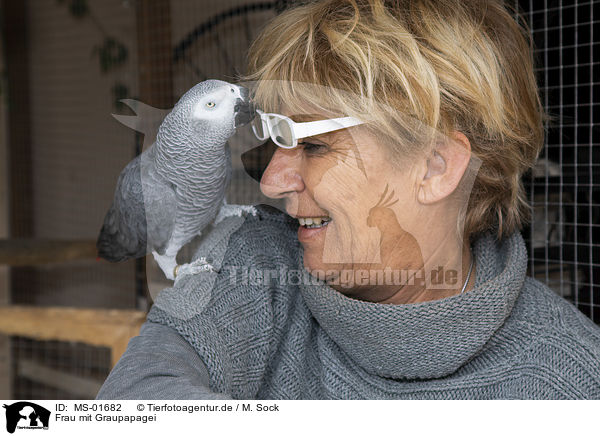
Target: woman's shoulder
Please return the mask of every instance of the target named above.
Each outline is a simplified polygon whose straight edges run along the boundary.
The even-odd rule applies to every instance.
[[[512,367],[529,368],[529,372],[533,372],[539,383],[546,381],[548,385],[555,385],[560,379],[560,389],[568,398],[589,398],[600,399],[600,327],[576,308],[573,304],[537,280],[528,276],[510,315],[498,335],[504,338],[504,346],[509,341],[513,342],[515,352],[508,359]]]
[[[526,277],[524,286],[510,316],[521,321],[536,325],[549,331],[581,334],[583,339],[595,341],[600,348],[600,327],[573,305],[567,298],[559,295],[542,282],[530,277]]]
[[[494,334],[470,364],[462,369],[461,374],[467,375],[482,370],[488,373],[487,377],[494,377],[507,393],[512,391],[511,398],[544,399],[600,399],[600,328],[568,301],[540,282],[527,276],[513,308],[504,323]]]

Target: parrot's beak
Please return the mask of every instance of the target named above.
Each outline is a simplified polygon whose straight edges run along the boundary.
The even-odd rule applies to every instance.
[[[249,91],[245,88],[241,88],[241,98],[237,99],[234,107],[235,115],[235,126],[236,128],[244,125],[252,121],[256,114],[254,105],[251,100],[249,95]]]

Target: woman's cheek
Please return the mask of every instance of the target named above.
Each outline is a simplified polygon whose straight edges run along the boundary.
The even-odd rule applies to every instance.
[[[358,210],[349,209],[339,213],[333,213],[331,222],[327,227],[324,241],[322,262],[326,263],[339,264],[371,263],[380,261],[380,233],[378,229],[369,227],[366,224],[367,217],[360,214]]]
[[[348,207],[356,201],[357,195],[362,187],[351,177],[343,172],[339,167],[335,167],[324,174],[319,183],[314,189],[314,198],[319,204],[330,203],[335,206],[342,207]]]

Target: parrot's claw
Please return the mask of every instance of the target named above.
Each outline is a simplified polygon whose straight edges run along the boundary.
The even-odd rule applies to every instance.
[[[258,215],[257,214],[257,210],[254,206],[246,205],[238,205],[237,207],[247,214],[251,214],[254,216]]]
[[[215,219],[214,223],[217,224],[223,220],[228,217],[237,216],[239,217],[245,214],[251,214],[256,217],[257,211],[254,206],[246,205],[242,205],[228,204],[224,203],[221,207],[217,216]]]
[[[184,275],[195,274],[205,271],[215,271],[214,267],[207,261],[205,257],[201,257],[193,262],[187,264],[177,265],[174,270],[175,282]]]

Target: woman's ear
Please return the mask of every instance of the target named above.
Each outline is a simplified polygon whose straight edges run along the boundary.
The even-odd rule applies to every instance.
[[[420,185],[418,191],[418,200],[423,204],[432,204],[444,199],[454,192],[462,178],[468,166],[471,156],[471,147],[468,139],[462,132],[454,131],[442,142],[438,143],[426,162],[426,168],[423,176],[420,181]]]

